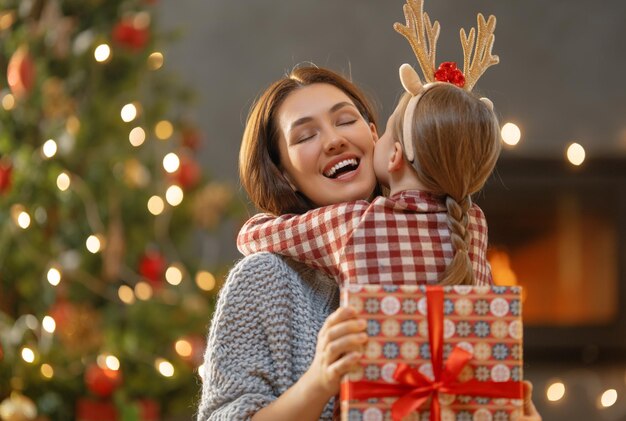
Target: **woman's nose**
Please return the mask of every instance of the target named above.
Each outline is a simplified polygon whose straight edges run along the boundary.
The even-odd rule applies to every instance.
[[[343,151],[343,150],[347,145],[347,141],[344,137],[333,131],[327,134],[324,145],[325,152],[330,153],[335,153],[339,151]]]

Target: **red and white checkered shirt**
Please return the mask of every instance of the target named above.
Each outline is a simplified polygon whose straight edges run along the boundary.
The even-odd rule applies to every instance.
[[[239,233],[237,243],[239,250],[245,255],[263,251],[281,254],[321,270],[337,279],[339,283],[374,284],[386,283],[399,284],[437,284],[453,256],[453,249],[447,224],[447,213],[444,199],[425,192],[411,190],[398,193],[388,198],[379,196],[371,202],[363,201],[349,202],[318,208],[301,215],[285,215],[277,217],[269,214],[258,214],[248,220]],[[469,230],[471,239],[469,253],[477,284],[492,284],[490,268],[486,257],[487,243],[487,224],[482,210],[475,203],[469,210]]]

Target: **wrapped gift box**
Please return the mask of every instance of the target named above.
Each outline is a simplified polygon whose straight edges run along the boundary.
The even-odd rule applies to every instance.
[[[341,419],[347,421],[425,420],[458,421],[515,421],[522,412],[522,348],[521,287],[460,286],[442,287],[437,286],[363,285],[349,285],[342,288],[342,305],[355,308],[360,317],[367,319],[368,340],[358,370],[344,378],[341,387]]]

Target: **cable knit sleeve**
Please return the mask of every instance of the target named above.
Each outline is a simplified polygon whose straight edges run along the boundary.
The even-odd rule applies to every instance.
[[[246,420],[286,391],[302,374],[308,367],[314,355],[317,332],[330,309],[318,310],[303,290],[303,283],[298,274],[280,257],[267,253],[259,253],[244,258],[231,272],[220,294],[209,332],[204,364],[202,369],[203,385],[197,421]],[[309,316],[317,313],[317,317]]]

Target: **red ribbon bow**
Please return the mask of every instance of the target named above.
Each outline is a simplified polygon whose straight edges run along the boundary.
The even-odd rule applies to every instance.
[[[465,78],[462,72],[457,67],[455,62],[442,62],[437,70],[434,75],[436,81],[445,82],[451,83],[457,86],[462,88],[465,84]]]
[[[436,286],[427,288],[429,339],[431,348],[431,360],[433,369],[434,379],[432,380],[405,364],[398,364],[393,376],[398,383],[393,384],[379,381],[366,381],[348,382],[342,384],[343,391],[342,396],[343,400],[391,397],[400,396],[392,405],[392,421],[400,421],[410,413],[417,410],[430,398],[430,421],[441,421],[441,410],[438,395],[442,393],[457,394],[486,397],[518,399],[523,396],[522,383],[517,381],[497,382],[490,381],[484,382],[478,381],[473,379],[465,382],[459,382],[457,378],[464,367],[471,360],[472,356],[469,352],[457,346],[453,349],[445,363],[443,359],[443,312],[444,292],[442,287]]]

